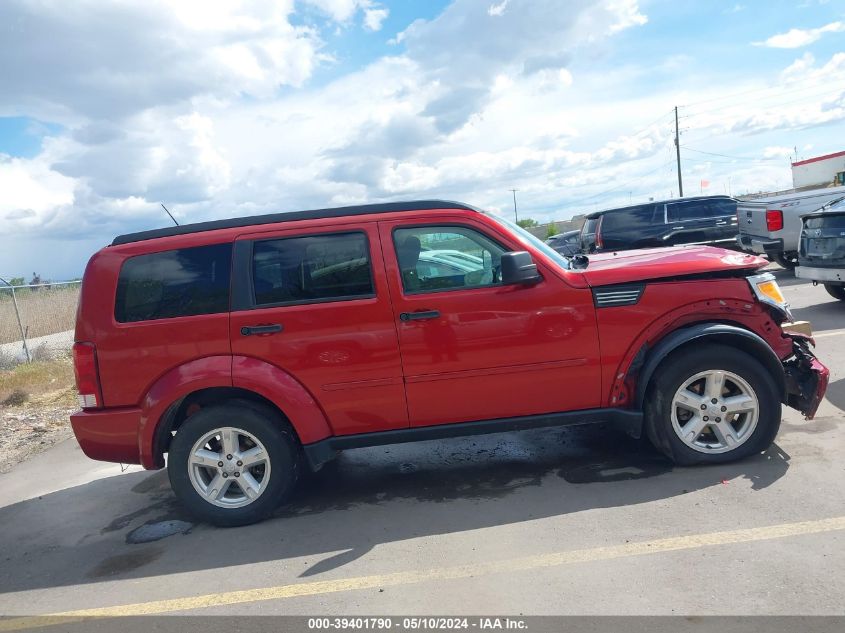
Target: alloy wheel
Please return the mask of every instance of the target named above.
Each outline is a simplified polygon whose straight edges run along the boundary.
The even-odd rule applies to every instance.
[[[253,435],[241,429],[230,427],[222,427],[206,434],[195,443],[188,458],[188,471],[190,480],[197,493],[206,501],[216,506],[227,508],[239,508],[254,502],[265,490],[270,480],[271,463],[265,446]]]
[[[675,393],[672,400],[671,419],[674,431],[684,444],[698,452],[715,454],[730,452],[746,442],[753,434],[759,418],[759,401],[755,392],[746,380],[729,371],[715,369],[698,373],[686,380]]]

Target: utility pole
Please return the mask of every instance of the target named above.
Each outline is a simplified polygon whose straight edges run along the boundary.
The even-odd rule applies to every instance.
[[[519,189],[510,189],[513,195],[514,214],[515,218],[515,222],[519,223],[518,222],[517,207],[516,197],[516,193]]]
[[[680,148],[679,141],[678,111],[677,106],[674,108],[675,112],[675,139],[677,162],[677,170],[679,189],[679,197],[683,198],[683,188],[681,168]]]

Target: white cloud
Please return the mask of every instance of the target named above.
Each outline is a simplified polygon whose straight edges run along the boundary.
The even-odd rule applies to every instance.
[[[21,35],[0,41],[0,56],[17,60],[13,71],[0,74],[0,110],[64,123],[64,131],[46,139],[36,158],[0,160],[0,233],[25,236],[104,236],[167,224],[159,200],[184,221],[403,198],[438,197],[461,199],[496,210],[510,187],[519,187],[522,202],[537,218],[563,217],[601,205],[625,202],[639,193],[670,196],[674,153],[668,110],[670,105],[713,100],[716,79],[697,75],[697,56],[673,56],[646,69],[626,60],[595,73],[590,65],[619,39],[615,34],[647,21],[631,0],[455,0],[437,18],[416,21],[397,37],[392,54],[327,81],[313,74],[327,56],[318,33],[383,25],[382,4],[361,0],[308,0],[319,16],[308,13],[307,28],[291,12],[302,3],[249,0],[222,4],[201,2],[119,4],[92,11],[93,0],[83,0],[62,12],[47,4],[8,0],[0,5],[0,23],[18,23],[25,16],[34,44]],[[751,155],[754,150],[730,148],[732,141],[771,130],[804,130],[845,120],[844,99],[832,90],[845,81],[845,52],[819,61],[809,54],[752,81],[719,77],[716,98],[757,88],[760,93],[684,109],[682,143],[717,153]],[[724,165],[715,157],[688,163],[720,191],[719,169],[730,170],[734,188],[762,186],[789,173],[785,161]],[[761,158],[777,158],[785,146],[815,139],[760,138]],[[9,269],[11,249],[0,249],[0,268]],[[98,42],[94,50],[74,50],[72,42]],[[721,146],[696,145],[697,138],[712,139]],[[69,51],[52,68],[55,50]],[[671,85],[657,81],[671,74]]]
[[[794,28],[784,33],[774,35],[762,42],[755,42],[754,45],[776,48],[799,48],[813,43],[820,39],[825,33],[837,33],[845,31],[845,22],[835,21],[818,28],[812,29],[802,29]]]
[[[499,3],[490,5],[488,9],[488,15],[493,16],[501,16],[505,13],[509,0],[503,0]]]
[[[389,16],[389,10],[374,0],[304,0],[305,4],[310,4],[335,21],[341,23],[348,23],[360,10],[363,14],[363,27],[370,31],[380,31],[383,21]]]
[[[382,23],[389,16],[389,11],[384,8],[373,8],[364,10],[364,24],[365,28],[371,31],[379,31],[382,27]]]
[[[44,222],[56,209],[72,205],[74,201],[74,180],[51,170],[44,161],[4,157],[0,154],[0,191],[4,192],[0,198],[0,227],[14,223],[23,227],[36,226]]]
[[[815,57],[809,52],[807,52],[782,71],[781,78],[787,81],[806,77],[807,73],[815,64]]]

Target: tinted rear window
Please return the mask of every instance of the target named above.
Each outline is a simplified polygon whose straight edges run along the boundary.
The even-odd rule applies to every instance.
[[[651,225],[654,221],[655,209],[655,205],[651,204],[622,210],[616,210],[605,214],[602,223],[602,230],[605,231],[615,230],[615,231],[636,229],[640,227]]]
[[[215,245],[169,251],[137,256],[127,259],[122,266],[118,281],[115,309],[115,319],[119,322],[132,322],[224,312],[228,311],[232,244]]]
[[[326,301],[374,296],[374,289],[367,237],[362,233],[344,233],[307,236],[255,242],[253,253],[253,275],[256,305],[287,304],[314,301]]]
[[[591,234],[595,233],[596,227],[598,223],[598,218],[587,218],[582,229],[582,234]]]
[[[675,222],[731,216],[736,214],[736,202],[729,200],[702,200],[673,203],[666,204],[667,220],[670,222]]]

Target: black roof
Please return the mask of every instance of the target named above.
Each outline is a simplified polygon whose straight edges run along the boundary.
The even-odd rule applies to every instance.
[[[189,224],[120,235],[113,240],[112,245],[117,245],[166,237],[216,230],[312,219],[335,218],[349,216],[396,212],[441,209],[455,209],[479,211],[476,207],[457,202],[442,200],[422,200],[361,205],[301,211],[268,214],[211,221]]]
[[[700,200],[725,199],[730,200],[736,200],[728,195],[711,195],[709,196],[698,196],[660,200],[647,202],[615,208],[607,209],[585,214],[586,219],[595,219],[605,214],[609,213],[620,212],[649,205],[658,205],[672,203],[684,202]]]

